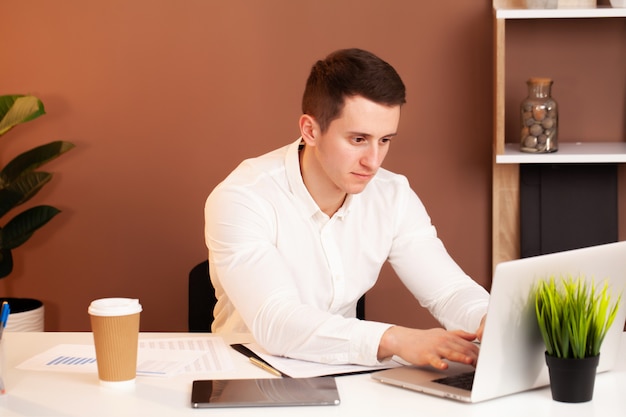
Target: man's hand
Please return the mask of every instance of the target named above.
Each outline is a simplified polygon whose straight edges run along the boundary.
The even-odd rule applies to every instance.
[[[459,331],[448,331],[439,328],[424,330],[395,326],[388,329],[382,336],[377,355],[380,360],[396,355],[412,364],[421,366],[430,365],[437,369],[446,369],[448,365],[445,360],[475,365],[478,357],[478,347],[472,341],[478,338],[476,334]]]

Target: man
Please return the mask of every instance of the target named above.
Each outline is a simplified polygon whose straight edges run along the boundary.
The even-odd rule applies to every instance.
[[[371,53],[357,49],[338,50],[312,67],[303,96],[303,114],[298,121],[302,137],[291,144],[262,156],[244,161],[209,195],[205,208],[205,236],[209,252],[210,272],[218,297],[213,328],[215,332],[251,332],[258,343],[273,354],[326,363],[349,363],[372,365],[396,355],[413,364],[447,368],[446,360],[475,364],[479,349],[471,341],[480,336],[488,299],[488,293],[464,273],[450,257],[436,234],[424,207],[405,177],[380,168],[397,130],[402,106],[405,102],[405,86],[393,67]],[[355,319],[355,306],[360,297],[375,284],[382,266],[388,260],[402,281],[416,297],[447,329],[414,329]]]

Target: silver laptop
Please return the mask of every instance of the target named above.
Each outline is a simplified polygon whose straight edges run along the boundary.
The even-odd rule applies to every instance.
[[[595,279],[596,285],[607,279],[613,295],[624,292],[617,316],[602,345],[598,372],[610,370],[615,365],[626,318],[626,241],[510,261],[497,264],[494,274],[486,322],[478,360],[475,369],[469,366],[454,363],[445,371],[438,371],[431,368],[408,366],[372,373],[373,378],[384,383],[425,393],[466,402],[479,402],[548,385],[549,379],[544,355],[545,349],[536,321],[533,302],[530,298],[531,289],[537,280],[554,275],[571,274],[575,276],[582,274],[589,280]],[[450,377],[456,374],[474,372],[471,389],[459,388],[435,381]]]

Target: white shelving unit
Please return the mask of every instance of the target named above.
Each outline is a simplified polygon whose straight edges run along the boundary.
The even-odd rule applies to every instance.
[[[525,0],[493,0],[494,44],[494,118],[493,163],[492,264],[518,258],[520,252],[519,241],[519,164],[536,163],[626,163],[626,141],[618,142],[571,142],[576,138],[560,138],[558,152],[546,154],[537,154],[520,152],[517,137],[514,143],[507,143],[505,136],[505,105],[506,101],[505,82],[505,48],[506,22],[512,20],[531,19],[587,19],[626,18],[626,8],[603,7],[578,9],[525,9]]]

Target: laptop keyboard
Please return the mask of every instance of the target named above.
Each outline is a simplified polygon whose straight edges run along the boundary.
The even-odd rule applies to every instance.
[[[446,377],[433,380],[435,382],[442,384],[447,385],[466,390],[471,391],[473,383],[475,371],[471,371],[469,372],[463,373]]]

